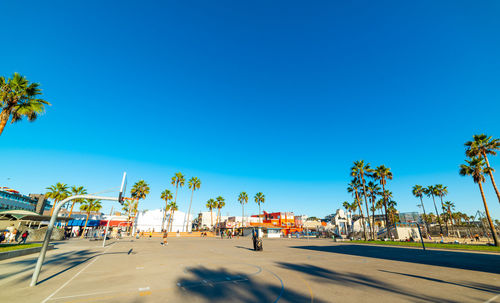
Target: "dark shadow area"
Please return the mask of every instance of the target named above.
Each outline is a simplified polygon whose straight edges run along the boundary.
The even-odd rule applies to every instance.
[[[48,265],[63,266],[66,268],[36,283],[40,284],[57,276],[71,269],[96,257],[102,255],[127,254],[127,252],[117,252],[101,253],[87,249],[82,250],[60,253],[53,255],[46,259],[43,265],[44,267]],[[16,272],[11,272],[0,275],[0,279],[6,278],[13,275],[26,272],[33,273],[34,268],[37,261],[38,253],[35,258],[13,261],[6,265],[14,265],[12,264],[23,266],[24,268]],[[19,277],[18,280],[20,282],[31,279],[31,275],[27,276]],[[2,271],[2,266],[0,266],[0,271]],[[42,274],[44,270],[42,266]]]
[[[235,246],[235,248],[246,249],[246,250],[255,251],[253,250],[255,249],[246,247],[240,246]]]
[[[301,294],[292,290],[286,289],[286,285],[281,284],[281,279],[273,274],[266,276],[269,279],[275,279],[275,283],[267,283],[258,279],[264,272],[258,275],[250,275],[239,272],[228,271],[225,269],[208,269],[202,266],[194,268],[189,268],[187,272],[192,276],[178,280],[177,285],[181,293],[188,295],[194,295],[208,302],[275,302],[279,301],[288,302],[312,302],[309,296]],[[320,303],[325,301],[315,299],[314,301]],[[189,302],[188,297],[185,302]]]
[[[459,282],[461,283],[455,282],[447,281],[440,279],[411,274],[395,272],[384,270],[378,270],[382,272],[405,276],[419,279],[428,280],[428,281],[440,283],[469,288],[481,291],[489,292],[494,293],[499,293],[500,291],[500,286],[489,285],[485,284],[475,283]]]
[[[293,246],[292,248],[302,249],[325,252],[381,259],[414,263],[453,268],[471,270],[491,273],[500,274],[500,254],[489,254],[448,251],[426,250],[426,251],[408,248],[364,245],[341,244],[332,246]]]
[[[388,283],[379,279],[375,279],[362,274],[338,272],[308,264],[297,264],[281,262],[277,264],[282,268],[295,271],[309,275],[314,278],[319,282],[328,283],[334,283],[345,287],[374,289],[402,296],[407,300],[428,302],[455,303],[460,301],[455,301],[444,298],[440,298],[415,292],[410,289],[402,288]],[[443,293],[444,297],[447,293]]]

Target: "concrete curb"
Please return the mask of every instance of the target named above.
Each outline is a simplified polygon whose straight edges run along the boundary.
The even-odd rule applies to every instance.
[[[30,254],[36,253],[41,251],[41,245],[40,247],[36,247],[24,249],[9,251],[4,252],[0,252],[0,260],[3,260],[13,258]],[[54,245],[49,245],[47,250],[52,250],[54,247]]]

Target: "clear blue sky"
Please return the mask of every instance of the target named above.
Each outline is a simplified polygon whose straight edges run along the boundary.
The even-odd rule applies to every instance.
[[[446,184],[450,190],[447,199],[455,202],[458,210],[470,213],[483,208],[478,189],[471,179],[458,176],[458,167],[464,159],[463,143],[477,132],[500,137],[500,3],[496,1],[455,1],[399,1],[251,1],[55,1],[50,4],[33,1],[3,1],[0,5],[2,44],[0,48],[0,74],[6,76],[18,72],[43,85],[45,99],[53,104],[37,122],[8,125],[0,140],[0,182],[26,192],[39,192],[56,182],[83,185],[95,192],[119,186],[122,172],[127,170],[130,182],[145,178],[153,190],[140,207],[150,209],[161,206],[160,191],[170,187],[170,178],[177,171],[202,179],[202,189],[194,195],[194,211],[202,210],[207,198],[223,195],[227,201],[225,213],[240,214],[236,196],[245,189],[252,197],[259,190],[267,196],[264,208],[269,211],[293,211],[298,214],[325,216],[341,206],[341,202],[350,198],[345,189],[349,179],[349,169],[353,161],[363,159],[373,165],[384,164],[392,168],[394,179],[386,186],[393,192],[400,211],[415,211],[417,202],[411,195],[412,185]],[[491,212],[500,219],[500,207],[489,182],[485,187]],[[187,208],[190,192],[183,188],[177,201],[183,211]],[[491,158],[491,163],[500,172],[500,157]],[[257,205],[252,202],[246,208],[256,214]],[[426,199],[427,210],[431,210],[431,202]]]

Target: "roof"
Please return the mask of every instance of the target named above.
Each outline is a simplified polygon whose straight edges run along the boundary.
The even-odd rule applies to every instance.
[[[0,211],[0,220],[18,220],[39,221],[49,221],[51,217],[49,216],[43,216],[31,211],[23,210],[7,210],[5,211]],[[67,218],[61,217],[57,217],[56,221],[66,221],[69,219]]]

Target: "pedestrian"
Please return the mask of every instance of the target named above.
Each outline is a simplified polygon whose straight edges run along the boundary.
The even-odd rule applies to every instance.
[[[9,243],[14,242],[15,242],[15,241],[17,234],[17,229],[14,229],[12,233],[10,234],[9,239]]]
[[[168,245],[167,236],[168,238],[168,232],[165,230],[163,230],[163,240],[162,244],[163,246]]]
[[[152,237],[152,231],[150,231],[149,234],[149,239],[153,238]]]
[[[22,233],[21,237],[21,241],[20,239],[19,244],[25,244],[28,236],[28,230],[26,230]]]
[[[0,235],[0,243],[1,243],[5,240],[5,236],[6,232],[1,232]]]

